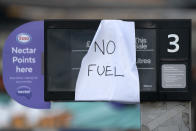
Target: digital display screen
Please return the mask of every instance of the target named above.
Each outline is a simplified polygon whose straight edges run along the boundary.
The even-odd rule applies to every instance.
[[[97,30],[89,29],[65,29],[47,29],[47,79],[48,91],[60,91],[58,92],[65,91],[75,91],[75,86],[77,78],[80,68],[82,59],[87,52],[93,38]],[[140,90],[146,92],[151,91],[156,91],[156,33],[156,29],[136,29],[136,51],[137,57],[136,62],[139,74],[140,80]]]

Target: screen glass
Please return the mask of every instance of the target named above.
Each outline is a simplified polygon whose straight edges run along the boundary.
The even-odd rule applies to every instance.
[[[93,38],[95,34],[96,30],[86,29],[66,29],[60,28],[62,29],[47,29],[47,58],[46,62],[47,66],[47,85],[48,91],[75,91],[75,86],[77,78],[81,64],[82,59],[87,52]],[[136,29],[136,49],[137,57],[136,61],[140,79],[140,85],[141,91],[145,92],[149,92],[156,91],[156,33],[156,29]]]
[[[80,66],[82,59],[87,52],[95,33],[95,30],[70,29],[48,29],[47,32],[47,64],[47,81],[48,91],[74,91],[77,78],[79,72]]]

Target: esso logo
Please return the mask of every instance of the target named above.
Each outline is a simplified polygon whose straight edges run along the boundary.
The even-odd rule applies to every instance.
[[[21,33],[17,35],[16,40],[20,43],[25,44],[31,41],[31,36],[29,34],[25,33]]]

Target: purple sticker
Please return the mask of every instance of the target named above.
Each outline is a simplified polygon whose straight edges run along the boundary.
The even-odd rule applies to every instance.
[[[44,50],[44,21],[37,21],[33,22],[30,22],[23,25],[14,30],[9,36],[4,46],[3,53],[3,78],[5,87],[7,91],[11,98],[15,100],[19,103],[25,106],[38,109],[46,109],[50,108],[50,103],[44,101],[44,74],[42,74],[42,65],[43,61],[42,58]]]

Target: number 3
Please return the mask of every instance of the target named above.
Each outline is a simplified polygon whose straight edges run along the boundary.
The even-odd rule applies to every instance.
[[[175,46],[175,48],[173,49],[168,49],[166,50],[170,53],[174,53],[178,51],[179,51],[179,43],[178,45],[179,40],[179,36],[176,34],[170,34],[169,33],[168,38],[172,38],[172,37],[176,39],[168,44],[171,45]]]

